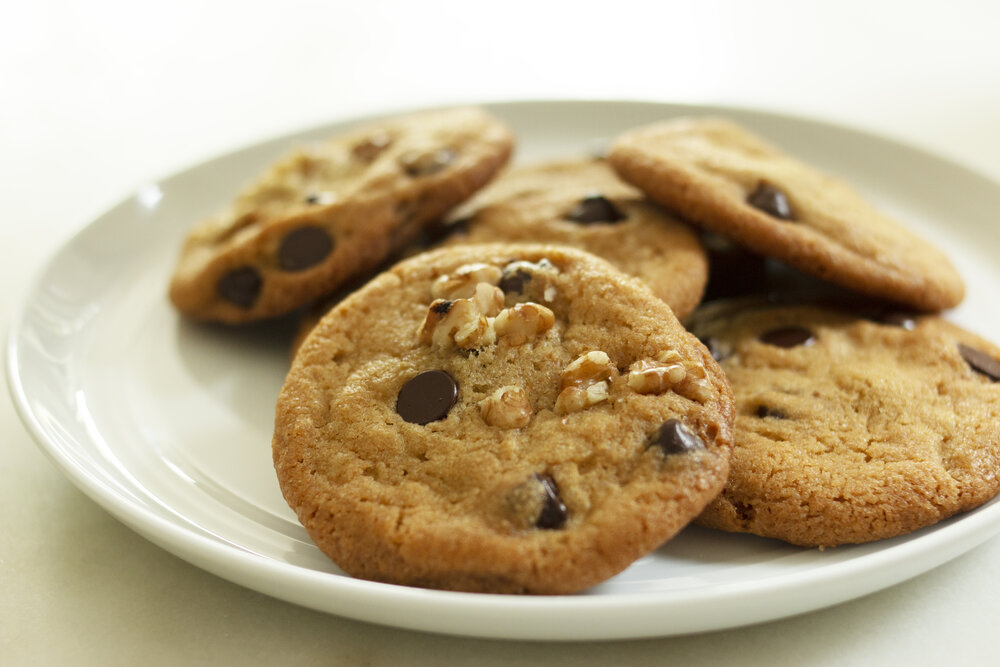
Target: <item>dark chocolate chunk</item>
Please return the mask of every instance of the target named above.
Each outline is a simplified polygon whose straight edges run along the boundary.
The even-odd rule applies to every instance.
[[[544,529],[558,529],[564,526],[568,512],[566,505],[561,501],[557,485],[551,476],[534,474],[534,479],[541,484],[545,494],[539,516],[535,523],[536,527]]]
[[[334,245],[333,240],[324,228],[313,226],[304,226],[296,229],[288,233],[281,241],[277,254],[280,267],[286,271],[298,271],[307,269],[320,263],[331,253]]]
[[[669,419],[655,433],[649,443],[648,447],[657,447],[665,454],[682,454],[706,447],[699,437],[677,419]]]
[[[444,418],[457,401],[458,387],[451,375],[441,370],[424,371],[406,382],[399,391],[395,410],[407,422],[423,425]]]
[[[565,218],[572,221],[583,224],[610,223],[618,222],[626,218],[625,214],[611,201],[602,195],[597,194],[586,197],[580,201],[566,214]]]
[[[434,174],[444,169],[454,161],[456,155],[451,149],[443,148],[428,152],[409,151],[400,156],[399,161],[406,173],[412,177],[419,177]]]
[[[256,268],[249,266],[242,266],[227,272],[220,278],[216,285],[216,292],[221,299],[244,308],[250,308],[256,300],[262,287],[262,279]]]
[[[787,419],[787,415],[780,410],[763,405],[759,405],[756,410],[755,413],[758,418],[764,418]]]
[[[762,181],[757,187],[747,198],[747,203],[756,208],[778,219],[791,221],[795,219],[789,202],[785,194],[774,186]]]
[[[961,355],[968,365],[975,371],[985,376],[994,382],[1000,381],[1000,361],[985,353],[975,348],[959,343],[958,348]]]
[[[784,348],[789,348],[801,345],[811,345],[815,340],[815,334],[810,330],[802,326],[791,325],[772,329],[760,335],[760,340],[764,343]]]
[[[504,271],[498,285],[501,290],[505,293],[523,293],[525,284],[531,281],[532,277],[530,273],[519,268],[512,271]]]
[[[352,151],[353,156],[359,160],[368,163],[372,162],[378,155],[390,145],[391,139],[388,134],[382,133],[378,133],[368,137],[353,146]]]

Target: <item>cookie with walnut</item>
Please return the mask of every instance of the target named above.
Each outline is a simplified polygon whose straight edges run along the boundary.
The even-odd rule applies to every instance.
[[[273,444],[274,464],[283,494],[317,546],[347,573],[361,578],[414,586],[480,592],[561,594],[582,590],[614,575],[677,533],[718,493],[726,480],[732,424],[730,386],[706,348],[680,325],[667,305],[645,286],[592,255],[562,246],[488,244],[451,247],[428,252],[395,265],[333,308],[302,343],[278,400]]]
[[[846,183],[799,161],[729,121],[718,118],[680,118],[630,130],[616,139],[608,158],[621,177],[643,190],[648,196],[700,226],[727,237],[758,254],[779,259],[804,272],[875,297],[896,301],[926,311],[955,307],[964,297],[964,283],[946,256],[936,248],[878,210]]]
[[[446,239],[448,244],[494,242],[532,242],[566,244],[596,254],[628,274],[640,278],[673,309],[678,318],[683,320],[699,302],[707,282],[708,268],[706,253],[692,228],[646,198],[640,191],[619,179],[606,161],[601,159],[578,159],[545,162],[514,167],[504,172],[454,213],[454,233]]]
[[[502,122],[476,107],[421,113],[382,121],[346,132],[323,143],[300,148],[274,164],[234,200],[228,209],[189,232],[171,282],[169,296],[176,308],[191,318],[239,324],[283,314],[327,295],[355,277],[374,269],[389,255],[415,238],[423,229],[480,188],[508,161],[514,137]]]
[[[709,527],[776,538],[798,545],[821,547],[873,541],[911,532],[987,502],[1000,490],[1000,348],[936,316],[869,308],[864,310],[733,301],[699,308],[689,325],[713,350],[731,381],[736,401],[735,439],[730,478],[725,489],[698,520]]]

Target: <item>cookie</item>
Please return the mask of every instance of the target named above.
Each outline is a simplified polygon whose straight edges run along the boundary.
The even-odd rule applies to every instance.
[[[503,173],[456,212],[453,223],[459,229],[446,240],[448,244],[492,242],[535,242],[565,244],[597,254],[628,274],[640,278],[683,319],[698,304],[706,284],[708,269],[706,254],[693,230],[657,205],[646,200],[642,193],[619,179],[606,161],[598,159],[578,159],[519,166]]]
[[[682,118],[630,130],[615,140],[608,158],[622,178],[642,189],[648,196],[708,230],[730,237],[753,252],[782,260],[797,269],[872,296],[897,301],[917,309],[932,311],[956,306],[964,297],[964,285],[958,273],[941,252],[874,208],[850,186],[799,161],[726,120],[715,118]]]
[[[826,546],[866,542],[908,533],[984,503],[1000,490],[1000,348],[938,317],[890,310],[855,311],[800,305],[767,306],[736,301],[699,308],[689,325],[715,353],[731,382],[736,400],[735,442],[728,485],[698,519],[709,527],[776,538],[801,546]]]
[[[732,398],[728,383],[706,348],[680,325],[667,305],[644,286],[593,255],[563,246],[488,244],[442,248],[402,261],[341,302],[317,324],[296,355],[277,403],[273,449],[275,469],[284,496],[318,547],[346,572],[360,578],[406,585],[479,592],[559,594],[583,590],[615,574],[674,535],[716,495],[725,483],[731,438]]]
[[[514,138],[503,123],[475,107],[422,113],[380,122],[348,132],[326,142],[297,150],[273,165],[235,199],[227,211],[193,229],[186,240],[168,292],[177,310],[194,319],[241,323],[284,314],[324,296],[359,274],[372,270],[392,252],[413,239],[424,228],[483,186],[508,161]]]

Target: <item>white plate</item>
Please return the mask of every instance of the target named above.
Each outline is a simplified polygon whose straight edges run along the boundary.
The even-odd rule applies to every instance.
[[[832,605],[900,582],[961,554],[1000,530],[1000,501],[914,534],[873,544],[825,550],[800,550],[775,541],[691,528],[620,575],[582,595],[541,598],[440,592],[367,582],[346,577],[314,547],[282,499],[271,466],[270,445],[274,402],[288,364],[289,325],[270,324],[241,329],[193,325],[178,318],[164,294],[182,237],[191,223],[221,207],[235,190],[270,160],[298,141],[323,137],[350,124],[343,123],[252,146],[147,186],[84,228],[53,258],[29,293],[8,337],[8,380],[21,417],[41,447],[74,483],[108,511],[155,543],[204,569],[258,591],[319,610],[376,623],[451,634],[524,639],[592,639],[674,635],[760,622]],[[993,217],[1000,208],[1000,185],[956,165],[898,143],[820,122],[744,110],[627,102],[524,102],[489,105],[520,137],[519,160],[586,153],[627,127],[679,114],[724,113],[803,158],[843,176],[954,257],[970,288],[967,300],[950,318],[988,337],[1000,328],[994,297],[1000,289],[1000,240]]]

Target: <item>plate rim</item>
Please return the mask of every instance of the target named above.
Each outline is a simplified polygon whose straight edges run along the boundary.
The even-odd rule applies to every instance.
[[[80,241],[80,237],[122,206],[134,200],[145,186],[161,184],[199,168],[205,168],[249,150],[271,144],[289,143],[301,136],[404,113],[455,106],[450,104],[367,113],[331,121],[255,141],[176,169],[171,173],[139,185],[102,212],[77,226],[67,237],[56,243],[48,258],[38,268],[15,303],[6,333],[5,374],[15,411],[37,447],[79,489],[111,515],[163,549],[215,575],[264,594],[326,613],[397,627],[446,634],[504,639],[595,640],[666,636],[759,623],[831,606],[859,596],[846,587],[841,597],[816,605],[807,603],[737,622],[695,625],[675,632],[668,628],[637,627],[632,631],[596,632],[584,622],[579,630],[551,632],[535,625],[541,617],[557,611],[565,615],[562,621],[580,621],[596,611],[611,613],[625,609],[657,610],[664,605],[663,594],[674,599],[669,604],[721,602],[739,595],[779,594],[808,584],[828,586],[847,575],[869,576],[886,568],[925,558],[920,564],[897,568],[891,581],[865,591],[874,592],[931,569],[993,537],[999,527],[984,531],[983,527],[998,523],[1000,504],[995,501],[936,525],[931,531],[864,555],[810,571],[729,585],[725,591],[683,590],[660,593],[628,592],[612,596],[588,595],[529,597],[428,590],[362,580],[279,561],[192,531],[155,513],[131,499],[70,460],[64,448],[52,441],[32,408],[24,383],[19,343],[24,334],[31,301],[57,267],[59,257]],[[726,113],[805,125],[814,130],[852,134],[860,138],[918,154],[998,192],[1000,182],[957,161],[924,148],[861,128],[808,116],[745,106],[623,99],[525,99],[477,103],[488,110],[550,106],[578,106],[587,105],[638,106],[661,109],[665,115]],[[370,601],[401,603],[405,611],[431,604],[438,613],[445,604],[451,616],[497,610],[520,613],[520,631],[484,628],[477,618],[458,627],[446,628],[422,618],[389,620],[367,612],[351,613],[290,598],[270,584],[291,577],[298,587],[334,586],[346,602],[360,596]],[[950,546],[940,558],[927,558],[928,552]]]

